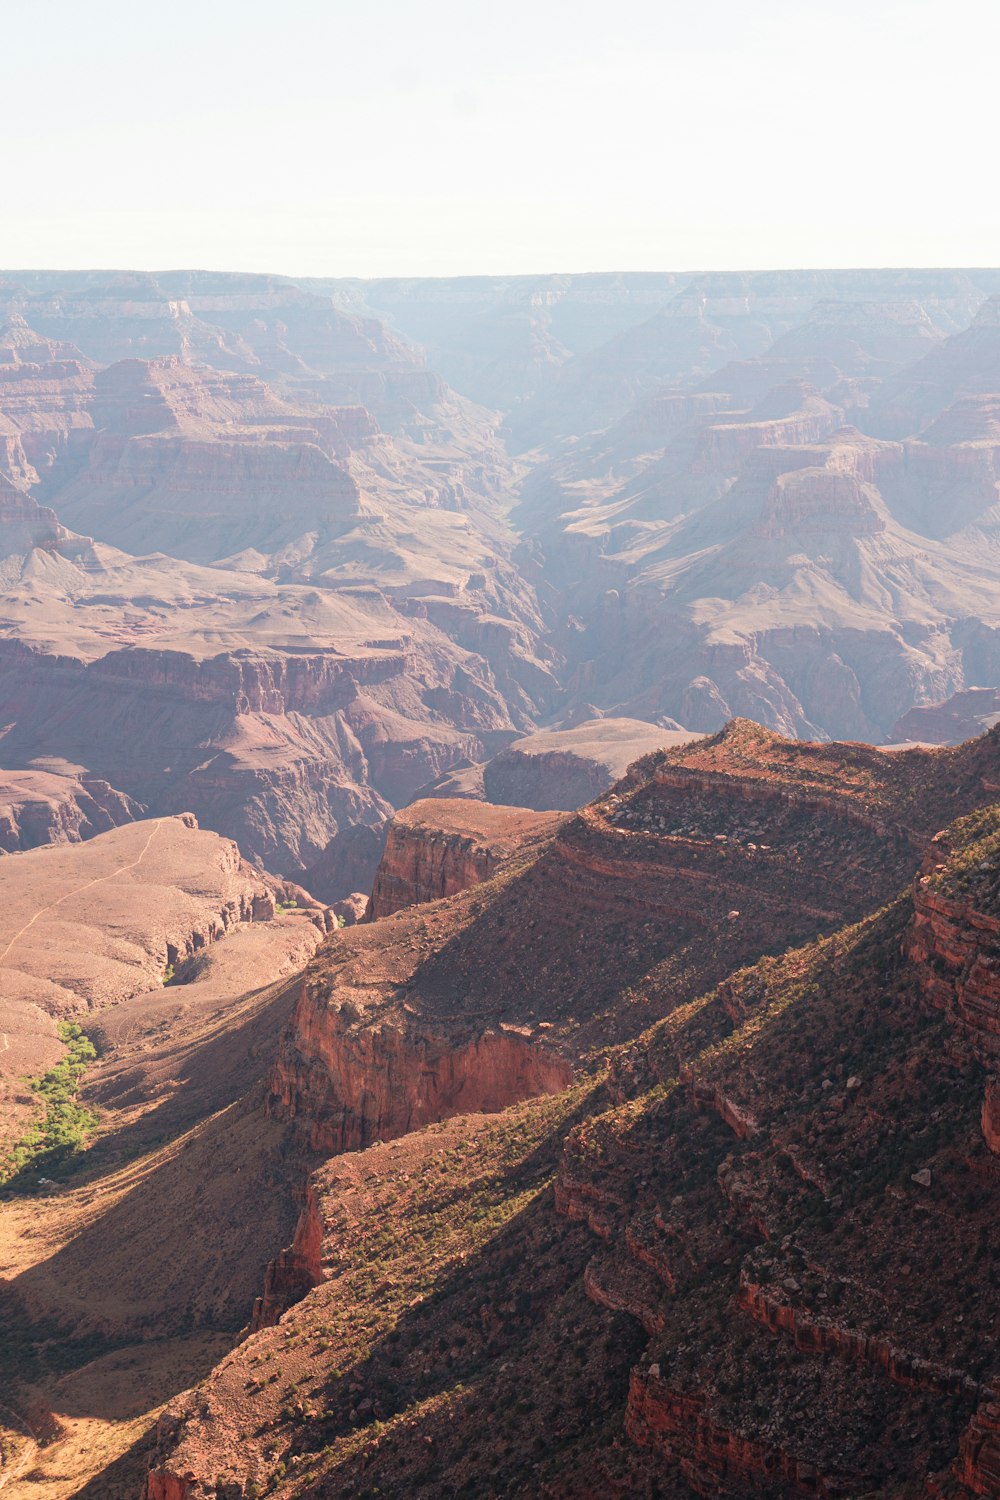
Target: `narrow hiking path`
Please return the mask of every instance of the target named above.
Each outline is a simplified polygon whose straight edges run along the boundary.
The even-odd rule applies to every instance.
[[[65,893],[54,901],[41,908],[13,935],[0,955],[0,965],[2,965],[15,945],[34,925],[43,916],[74,897],[95,886],[113,879],[120,875],[136,868],[141,864],[164,820],[157,818],[137,859],[133,860],[104,875],[96,877]]]

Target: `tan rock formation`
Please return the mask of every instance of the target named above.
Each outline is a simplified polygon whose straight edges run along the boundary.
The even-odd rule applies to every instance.
[[[63,763],[41,763],[24,771],[0,770],[0,852],[13,852],[42,845],[77,842],[141,817],[144,809],[100,778]]]

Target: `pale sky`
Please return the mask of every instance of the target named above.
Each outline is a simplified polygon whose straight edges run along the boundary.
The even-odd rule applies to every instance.
[[[995,0],[552,0],[158,0],[0,0],[0,140],[4,141],[0,266],[13,267],[187,267],[356,276],[833,266],[1000,264],[997,81],[1000,7]]]

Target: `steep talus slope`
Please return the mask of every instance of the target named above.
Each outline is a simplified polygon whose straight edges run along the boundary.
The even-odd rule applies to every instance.
[[[922,1480],[950,1464],[974,1494],[996,1495],[997,1448],[990,1390],[998,1362],[993,1310],[1000,1263],[994,1213],[997,1178],[993,1121],[1000,1015],[996,977],[997,811],[991,807],[960,821],[930,845],[911,895],[837,937],[744,972],[655,1030],[612,1064],[612,1086],[624,1102],[570,1137],[556,1196],[564,1212],[586,1219],[607,1244],[588,1273],[596,1296],[638,1309],[652,1342],[630,1385],[625,1427],[634,1441],[676,1469],[698,1495],[762,1492],[783,1480],[789,1493],[848,1494],[890,1483],[894,1494],[923,1494]],[[720,1319],[720,1300],[738,1315],[736,1328]],[[717,1218],[719,1193],[729,1206],[728,1222]]]
[[[632,863],[633,908],[609,960],[624,965],[638,947],[647,977],[617,976],[623,988],[603,1027],[633,1036],[604,1054],[607,1067],[564,1093],[515,1105],[496,1118],[457,1118],[333,1160],[313,1176],[292,1249],[272,1266],[255,1336],[163,1417],[146,1500],[184,1500],[204,1494],[409,1494],[713,1496],[996,1495],[997,1424],[991,1388],[1000,1356],[992,1314],[1000,1262],[995,1226],[998,1009],[995,967],[998,826],[995,734],[954,751],[881,753],[862,746],[801,746],[740,724],[727,734],[647,759],[552,845],[605,823],[649,857],[658,839],[679,864],[684,839],[725,849],[732,897],[744,854],[782,855],[792,884],[791,848],[809,846],[811,864],[794,878],[815,899],[854,908],[862,920],[731,974],[706,991],[675,981],[661,1019],[639,1035],[663,980],[646,927],[651,875]],[[407,1013],[431,1007],[436,921],[488,899],[500,915],[524,872],[363,929],[368,958],[350,935],[337,968],[318,955],[283,1049],[281,1069],[333,1005],[359,1038],[363,971],[372,1037],[388,1042]],[[451,971],[450,994],[486,999],[502,1014],[505,983],[489,948],[485,908],[476,934],[483,975],[479,997]],[[297,1121],[325,1149],[336,1148],[328,1099],[299,1095]],[[553,952],[562,893],[536,887],[532,941]],[[578,1019],[535,1031],[535,1045],[568,1054],[585,1030]],[[785,879],[776,860],[754,883],[758,905]],[[713,929],[731,964],[736,911]],[[591,954],[581,954],[591,993],[601,984]],[[934,839],[935,814],[959,820]],[[390,985],[406,1000],[394,1016]],[[509,947],[515,924],[497,923]]]

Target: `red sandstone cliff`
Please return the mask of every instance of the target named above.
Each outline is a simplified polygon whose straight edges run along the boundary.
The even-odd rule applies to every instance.
[[[389,826],[386,844],[376,875],[366,917],[370,922],[400,909],[449,896],[489,878],[502,864],[528,845],[555,831],[561,819],[555,814],[539,814],[525,808],[493,806],[470,799],[435,798],[417,802],[395,814]]]
[[[512,1028],[475,1027],[457,1017],[452,1027],[436,1029],[405,1016],[378,1024],[360,1014],[350,998],[339,1002],[335,990],[321,978],[321,960],[301,984],[298,1002],[271,1078],[270,1110],[280,1119],[293,1120],[311,1149],[330,1155],[361,1149],[377,1139],[392,1139],[431,1122],[462,1113],[501,1110],[510,1102],[563,1088],[574,1075],[571,1063],[547,1046],[544,1037],[527,1035]]]

